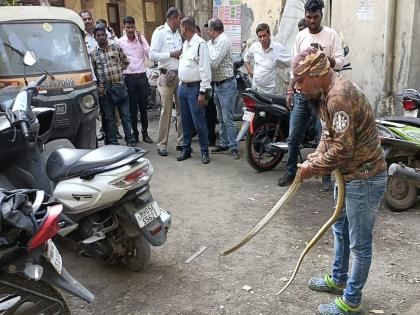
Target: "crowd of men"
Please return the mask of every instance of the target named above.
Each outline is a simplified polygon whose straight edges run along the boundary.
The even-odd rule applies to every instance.
[[[253,81],[254,88],[264,93],[278,93],[276,70],[281,65],[290,67],[291,80],[287,89],[287,105],[291,112],[288,143],[289,149],[287,165],[288,171],[277,183],[281,186],[289,185],[295,178],[299,167],[301,181],[316,175],[323,175],[323,190],[332,190],[330,174],[337,167],[344,176],[347,194],[341,216],[333,226],[334,238],[334,262],[331,273],[321,278],[315,277],[309,281],[309,287],[313,290],[343,295],[332,303],[319,305],[318,312],[323,315],[360,314],[360,306],[363,288],[368,276],[372,257],[372,233],[378,208],[386,187],[386,165],[375,125],[374,114],[367,98],[357,86],[337,73],[343,67],[344,55],[338,34],[332,29],[321,24],[324,5],[323,0],[307,0],[305,4],[305,19],[298,22],[299,31],[291,54],[287,53],[281,44],[272,41],[269,26],[264,23],[258,25],[256,32],[259,41],[251,45],[245,56],[245,66]],[[134,18],[127,16],[124,20],[125,35],[118,39],[103,20],[94,25],[91,13],[85,10],[80,13],[86,28],[86,44],[90,54],[94,73],[97,81],[106,144],[118,144],[117,120],[121,120],[127,145],[135,145],[139,140],[137,116],[140,111],[142,141],[154,143],[148,134],[147,105],[148,82],[146,77],[145,58],[157,62],[160,73],[158,87],[162,101],[162,106],[157,143],[157,153],[161,156],[168,156],[168,139],[173,105],[177,112],[177,149],[181,152],[176,160],[183,161],[192,157],[191,139],[196,132],[199,139],[202,164],[210,163],[209,143],[214,142],[214,127],[209,127],[207,104],[211,98],[216,108],[219,125],[219,141],[213,153],[228,151],[236,161],[239,156],[233,112],[236,94],[236,81],[233,74],[232,43],[225,33],[222,21],[216,18],[211,19],[207,25],[210,41],[206,42],[200,36],[200,30],[191,16],[183,17],[178,8],[170,8],[166,15],[166,23],[155,30],[149,47],[146,38],[136,30]],[[320,142],[315,152],[309,155],[307,161],[299,166],[297,162],[299,146],[311,117],[317,117]],[[353,255],[352,270],[349,270],[350,251]],[[118,108],[119,118],[114,112]]]

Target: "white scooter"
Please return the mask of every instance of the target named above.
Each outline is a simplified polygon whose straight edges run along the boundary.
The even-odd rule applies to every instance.
[[[54,118],[54,109],[31,108],[32,97],[36,90],[48,77],[45,73],[35,82],[31,83],[20,91],[11,89],[0,90],[0,185],[7,189],[18,188],[32,188],[43,189],[64,206],[59,235],[68,237],[82,246],[84,253],[108,263],[119,262],[132,271],[141,271],[150,257],[150,245],[159,246],[165,243],[171,220],[170,214],[158,206],[149,190],[149,183],[154,170],[150,161],[143,156],[147,153],[144,149],[112,145],[102,147],[95,150],[74,149],[68,140],[58,140],[46,143],[49,137]],[[35,52],[26,52],[24,60],[25,65],[30,65],[36,62]]]

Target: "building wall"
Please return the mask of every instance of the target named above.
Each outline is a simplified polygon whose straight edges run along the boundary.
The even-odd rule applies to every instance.
[[[268,1],[254,0],[242,0],[242,21],[241,25],[242,35],[242,39],[250,43],[256,41],[257,37],[255,33],[256,27],[261,23],[266,23],[270,26],[271,32],[274,36],[278,33],[278,27],[281,17],[282,11],[284,7],[285,0]]]
[[[386,66],[385,51],[386,0],[351,1],[343,0],[336,0],[332,3],[331,14],[331,26],[341,35],[350,48],[350,56],[353,70],[344,74],[360,86],[365,92],[371,101],[372,105],[378,114],[399,112],[401,109],[399,103],[394,101],[394,94],[406,86],[414,64],[420,65],[419,57],[412,57],[412,45],[416,35],[413,36],[413,23],[420,25],[418,9],[420,0],[396,0],[395,23],[394,50],[391,54],[393,63],[391,82],[385,81]],[[358,15],[362,3],[367,4],[368,8],[373,15],[366,20],[361,19]],[[388,82],[391,86],[389,91],[386,87]],[[413,11],[416,5],[417,12]]]
[[[207,32],[203,29],[203,25],[208,22],[208,20],[212,17],[213,11],[213,0],[183,0],[181,10],[184,15],[188,15],[194,17],[196,23],[200,28],[202,32],[202,36],[207,39]]]

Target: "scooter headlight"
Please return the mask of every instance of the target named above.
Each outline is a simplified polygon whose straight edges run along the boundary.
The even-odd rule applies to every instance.
[[[109,183],[112,186],[122,189],[132,189],[147,184],[150,180],[152,176],[153,172],[153,167],[150,161],[145,158],[139,160],[140,164],[136,167],[134,169],[132,172]]]
[[[86,94],[88,95],[84,95],[81,99],[81,104],[84,108],[88,109],[92,109],[95,105],[95,99],[93,95],[91,94]]]

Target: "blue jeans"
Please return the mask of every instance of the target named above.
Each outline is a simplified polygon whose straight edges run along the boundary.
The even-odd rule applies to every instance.
[[[333,226],[334,242],[334,261],[332,269],[332,280],[338,285],[345,286],[343,297],[345,302],[351,306],[357,306],[361,303],[362,291],[364,285],[367,280],[372,258],[372,235],[378,209],[386,188],[387,180],[387,172],[382,173],[367,179],[353,180],[345,183],[346,190],[345,203],[340,217]],[[353,254],[351,275],[348,277],[350,252]],[[336,199],[337,188],[335,186],[334,196]]]
[[[289,126],[288,149],[288,153],[287,166],[289,174],[295,175],[297,170],[298,157],[299,153],[299,147],[304,137],[305,133],[311,122],[311,118],[313,117],[313,110],[312,106],[308,101],[304,95],[300,93],[295,93],[293,101],[293,109],[291,113]],[[320,134],[320,128],[318,125],[318,131]],[[317,120],[317,124],[320,125],[318,118]]]
[[[214,102],[216,106],[217,111],[217,115],[219,122],[219,146],[224,147],[229,147],[230,150],[238,150],[238,145],[236,141],[236,126],[234,121],[233,114],[235,104],[237,89],[237,84],[235,78],[219,85],[214,84]]]
[[[204,107],[200,107],[198,103],[199,90],[200,86],[187,87],[185,84],[181,83],[178,88],[178,92],[183,130],[183,151],[191,152],[191,144],[193,128],[197,131],[201,150],[201,153],[208,153],[208,133]]]
[[[131,124],[129,108],[128,92],[126,98],[122,101],[117,104],[113,104],[110,97],[107,92],[105,95],[99,97],[99,102],[103,117],[102,119],[103,123],[103,129],[105,133],[107,141],[106,145],[107,144],[119,144],[117,138],[117,132],[115,118],[115,111],[114,107],[117,107],[120,117],[124,132],[126,142],[129,143],[135,141],[131,131]]]

